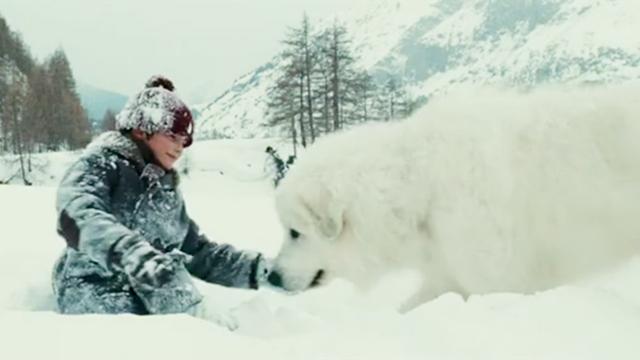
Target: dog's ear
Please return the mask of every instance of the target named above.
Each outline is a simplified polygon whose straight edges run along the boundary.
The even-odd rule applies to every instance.
[[[303,190],[299,193],[299,197],[301,204],[310,218],[315,227],[323,237],[333,240],[336,239],[342,232],[344,224],[344,204],[336,198],[332,192],[325,188],[316,188],[307,192]]]

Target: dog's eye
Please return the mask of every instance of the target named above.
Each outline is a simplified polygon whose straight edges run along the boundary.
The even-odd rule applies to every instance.
[[[290,229],[290,236],[292,239],[296,239],[299,238],[300,234],[299,232],[294,229]]]

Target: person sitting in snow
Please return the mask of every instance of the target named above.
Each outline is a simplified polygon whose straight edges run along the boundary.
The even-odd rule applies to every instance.
[[[190,109],[174,94],[172,82],[162,77],[152,77],[141,92],[131,98],[117,117],[116,131],[106,132],[89,144],[82,155],[66,172],[57,192],[58,233],[65,239],[67,247],[55,265],[53,273],[53,286],[60,312],[65,314],[104,313],[162,314],[171,313],[197,314],[202,298],[195,286],[191,276],[213,283],[231,287],[257,289],[267,274],[267,262],[260,253],[238,250],[229,245],[215,243],[207,239],[187,213],[183,198],[178,188],[178,175],[172,166],[192,143],[194,126]]]
[[[271,146],[268,146],[265,151],[268,155],[265,166],[267,172],[271,173],[273,178],[274,186],[277,187],[279,183],[284,177],[286,173],[287,169],[285,163]]]

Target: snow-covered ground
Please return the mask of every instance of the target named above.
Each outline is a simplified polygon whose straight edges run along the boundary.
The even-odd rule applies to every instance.
[[[180,315],[164,316],[63,316],[56,313],[50,287],[50,268],[65,243],[55,232],[54,196],[56,180],[75,154],[58,153],[48,157],[47,169],[53,176],[38,176],[39,186],[0,185],[0,359],[250,359],[496,359],[640,359],[640,257],[595,278],[534,294],[492,294],[464,299],[455,294],[446,294],[406,314],[399,314],[394,308],[415,288],[416,280],[412,273],[391,274],[368,294],[358,293],[349,283],[336,281],[325,287],[294,296],[263,289],[259,291],[235,290],[199,283],[208,304],[222,318],[235,318],[239,327],[233,332],[215,323]],[[272,189],[263,172],[265,140],[196,142],[185,159],[191,171],[181,181],[191,215],[211,238],[274,255],[280,245],[281,232],[272,202]],[[283,145],[281,155],[288,154]]]

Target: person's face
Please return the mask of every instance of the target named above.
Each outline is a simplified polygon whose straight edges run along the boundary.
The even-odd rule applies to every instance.
[[[187,137],[185,136],[169,133],[157,133],[145,138],[146,143],[154,155],[157,162],[161,166],[166,170],[171,170],[175,162],[181,157]]]

